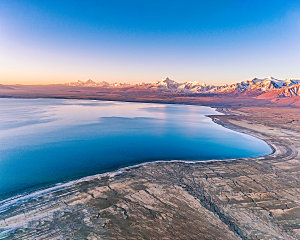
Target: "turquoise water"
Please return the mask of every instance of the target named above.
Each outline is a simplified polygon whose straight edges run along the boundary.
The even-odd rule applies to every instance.
[[[112,170],[121,167],[154,160],[199,160],[253,157],[269,154],[272,150],[266,143],[254,137],[232,131],[214,123],[204,115],[213,114],[218,114],[214,109],[206,107],[170,104],[134,103],[84,100],[37,99],[0,99],[0,199],[24,191],[71,179]]]

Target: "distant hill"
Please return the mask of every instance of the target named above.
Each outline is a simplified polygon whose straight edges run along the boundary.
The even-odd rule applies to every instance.
[[[284,87],[271,91],[266,92],[260,95],[258,98],[263,99],[279,97],[281,98],[284,97],[291,97],[300,96],[300,84],[298,83],[299,84],[295,84],[288,86]]]
[[[91,80],[83,81],[79,80],[74,82],[63,84],[37,85],[0,85],[0,97],[45,98],[65,98],[88,99],[128,101],[168,103],[178,103],[195,104],[214,107],[267,106],[275,104],[278,106],[287,106],[300,107],[300,80],[296,79],[291,79],[281,80],[270,77],[261,79],[257,78],[232,84],[220,85],[220,86],[204,84],[199,82],[194,81],[179,83],[169,78],[159,81],[151,83],[142,83],[136,84],[122,83],[99,82]]]
[[[87,87],[105,87],[109,88],[114,87],[126,87],[130,86],[130,84],[122,83],[110,83],[105,81],[97,82],[94,81],[90,79],[86,81],[83,81],[79,80],[75,82],[68,83],[64,84],[70,86]]]
[[[100,82],[95,82],[91,80],[68,83],[66,85],[70,86],[91,87],[118,88],[136,87],[137,88],[149,89],[161,91],[165,91],[177,93],[209,93],[227,95],[239,95],[258,96],[262,95],[261,99],[262,98],[275,97],[288,97],[299,96],[299,89],[300,79],[291,79],[281,80],[270,77],[271,78],[258,79],[260,78],[255,78],[251,80],[243,81],[238,83],[222,85],[221,86],[209,85],[194,81],[190,82],[179,83],[175,81],[168,78],[157,82],[151,83],[132,84],[124,83],[109,83],[104,81]]]

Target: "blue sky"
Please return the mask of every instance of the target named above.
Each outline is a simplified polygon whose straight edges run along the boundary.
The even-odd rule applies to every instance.
[[[101,81],[142,82],[156,81],[167,76],[181,82],[194,80],[209,83],[229,83],[259,77],[273,76],[279,78],[300,78],[300,4],[295,1],[268,0],[264,1],[187,1],[138,1],[134,0],[120,1],[109,0],[105,1],[84,1],[0,0],[0,83],[55,83],[89,79]]]

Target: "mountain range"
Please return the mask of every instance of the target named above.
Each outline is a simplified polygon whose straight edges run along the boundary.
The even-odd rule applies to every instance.
[[[276,98],[300,96],[300,79],[288,79],[282,80],[276,79],[272,77],[264,78],[263,79],[255,78],[251,80],[243,81],[238,83],[215,86],[217,85],[209,85],[194,81],[189,82],[179,83],[175,81],[168,78],[157,82],[151,83],[130,84],[126,83],[109,83],[104,81],[100,82],[96,82],[92,80],[82,81],[79,80],[76,82],[67,83],[68,86],[91,87],[118,88],[131,88],[148,89],[160,91],[164,91],[176,93],[185,93],[189,94],[194,93],[217,94],[226,95],[236,95],[259,96],[259,98]]]

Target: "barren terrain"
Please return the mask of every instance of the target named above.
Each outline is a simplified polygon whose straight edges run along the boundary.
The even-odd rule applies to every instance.
[[[83,87],[59,85],[0,85],[0,97],[38,98],[58,98],[81,99],[109,100],[116,101],[128,101],[149,102],[172,103],[193,104],[216,107],[229,107],[252,106],[267,106],[271,105],[292,106],[297,106],[300,102],[300,97],[285,98],[279,99],[257,99],[256,97],[244,95],[228,95],[208,94],[196,93],[192,94],[182,93],[176,93],[168,91],[162,91],[133,87],[110,88],[98,87]]]
[[[71,86],[61,84],[59,85],[0,85],[0,97],[38,98],[58,98],[81,99],[109,100],[116,101],[127,101],[150,102],[175,103],[188,104],[193,104],[216,107],[265,106],[287,106],[300,107],[300,96],[286,97],[278,97],[277,90],[276,89],[261,95],[248,95],[244,93],[237,94],[239,93],[234,92],[226,94],[218,93],[199,93],[175,92],[169,89],[158,89],[146,88],[137,85],[125,87],[101,87]]]

